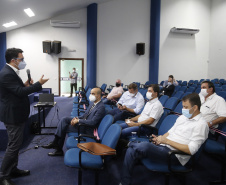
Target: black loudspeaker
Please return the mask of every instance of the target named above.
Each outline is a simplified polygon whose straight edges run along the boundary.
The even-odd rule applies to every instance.
[[[52,44],[52,52],[56,54],[62,53],[61,52],[61,41],[53,41]]]
[[[43,41],[43,53],[47,53],[50,54],[51,52],[51,41],[45,40],[47,41]]]
[[[136,54],[140,55],[144,55],[145,51],[145,43],[137,43],[136,46]]]

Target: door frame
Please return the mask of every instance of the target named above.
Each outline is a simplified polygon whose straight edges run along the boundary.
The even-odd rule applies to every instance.
[[[58,78],[59,90],[59,96],[61,96],[61,85],[60,81],[61,75],[60,77],[61,71],[61,60],[81,60],[82,62],[82,78],[81,76],[82,80],[82,88],[84,88],[84,58],[59,58],[58,61],[58,72],[59,80]]]

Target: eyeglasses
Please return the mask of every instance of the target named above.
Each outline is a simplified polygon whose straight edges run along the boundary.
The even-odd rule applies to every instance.
[[[23,63],[24,59],[25,58],[15,58],[13,59],[18,59],[22,61]]]

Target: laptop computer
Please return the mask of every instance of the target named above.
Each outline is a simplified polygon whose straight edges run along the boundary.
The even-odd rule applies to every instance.
[[[45,94],[39,94],[39,103],[38,101],[37,105],[42,106],[46,106],[51,105],[49,106],[54,106],[54,94],[49,94],[43,93]]]

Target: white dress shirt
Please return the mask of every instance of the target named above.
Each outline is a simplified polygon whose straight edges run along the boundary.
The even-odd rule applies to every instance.
[[[129,91],[126,91],[121,97],[119,101],[117,102],[120,104],[124,105],[128,108],[133,109],[136,114],[139,114],[141,110],[144,106],[144,99],[141,93],[139,92],[137,92],[137,94],[135,96],[131,97]]]
[[[226,117],[226,104],[224,99],[216,94],[217,93],[214,93],[205,100],[205,98],[200,94],[199,94],[201,101],[202,105],[201,106],[200,112],[201,112],[204,119],[208,122],[212,121],[218,118],[219,117]],[[215,128],[219,126],[217,125],[213,125]]]
[[[119,94],[123,94],[123,87],[121,86],[117,87],[114,87],[108,95],[107,98],[110,98]]]
[[[158,122],[160,118],[163,113],[163,107],[159,100],[157,99],[159,98],[155,98],[152,100],[147,102],[139,118],[138,117],[138,122],[140,122],[148,119],[151,118],[155,119],[155,121],[151,124],[154,128]]]
[[[6,64],[14,70],[19,77],[19,70],[13,66],[7,63]]]
[[[169,135],[167,137],[169,140],[182,144],[188,145],[189,150],[192,155],[194,155],[198,150],[203,143],[204,143],[208,136],[209,128],[207,123],[203,117],[200,114],[191,119],[188,119],[188,118],[182,115],[177,119],[173,127],[168,131]],[[176,154],[176,156],[182,165],[184,165],[189,161],[190,157],[191,156],[186,155],[182,155]],[[168,145],[164,145],[172,149],[176,149]]]

